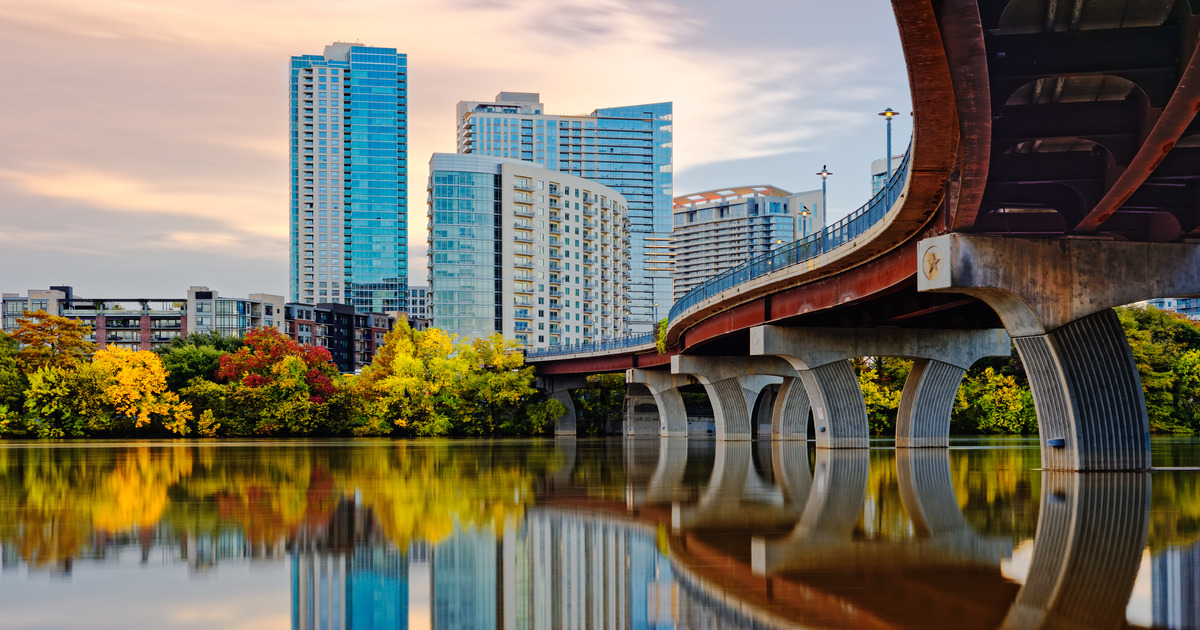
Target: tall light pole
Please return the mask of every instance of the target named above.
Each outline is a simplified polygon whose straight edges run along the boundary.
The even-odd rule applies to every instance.
[[[885,160],[886,164],[887,182],[890,182],[892,171],[892,118],[900,113],[893,110],[889,107],[877,115],[884,116],[887,124],[887,152]],[[887,184],[885,181],[885,189]]]
[[[827,215],[827,205],[826,201],[827,195],[827,185],[826,181],[828,176],[832,175],[833,173],[827,170],[827,165],[823,165],[822,170],[816,174],[822,178],[822,211]]]

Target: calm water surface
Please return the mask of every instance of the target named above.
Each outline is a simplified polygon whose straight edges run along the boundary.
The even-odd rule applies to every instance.
[[[1200,466],[1200,440],[1159,440],[1154,443],[1155,472],[1143,474],[1075,474],[1040,472],[1037,442],[1024,439],[958,439],[950,449],[820,451],[805,443],[647,440],[473,442],[429,441],[0,443],[0,628],[1049,628],[1200,627],[1200,473],[1182,467]]]

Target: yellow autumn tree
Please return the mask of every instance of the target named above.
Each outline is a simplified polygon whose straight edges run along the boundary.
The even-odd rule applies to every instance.
[[[96,352],[93,358],[93,366],[108,377],[103,389],[105,397],[118,415],[132,419],[136,428],[144,427],[157,417],[168,430],[185,436],[189,430],[187,423],[193,419],[190,404],[181,401],[175,393],[168,390],[166,382],[167,373],[159,356],[149,351],[135,351],[111,345],[106,349]]]

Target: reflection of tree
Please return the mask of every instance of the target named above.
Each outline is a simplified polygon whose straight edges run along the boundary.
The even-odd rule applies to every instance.
[[[163,524],[181,533],[214,533],[223,527],[236,526],[248,542],[269,544],[293,540],[302,528],[309,532],[327,529],[339,505],[349,501],[372,513],[383,535],[401,549],[414,539],[436,542],[451,534],[454,524],[490,527],[520,515],[532,497],[536,481],[560,463],[552,442],[532,442],[520,450],[491,443],[415,443],[381,442],[334,445],[178,446],[138,446],[103,448],[25,448],[0,450],[0,542],[12,544],[32,566],[61,564],[85,553],[99,535],[141,531]]]

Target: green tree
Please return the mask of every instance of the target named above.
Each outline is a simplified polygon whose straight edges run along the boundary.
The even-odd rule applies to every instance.
[[[953,432],[973,434],[984,433],[1013,434],[1032,434],[1037,432],[1037,421],[1032,396],[1028,388],[1020,386],[1012,375],[999,374],[991,367],[987,367],[980,373],[970,373],[965,377],[957,395],[952,412],[951,426]]]
[[[28,381],[18,363],[19,343],[11,336],[0,330],[0,405],[12,410],[19,409],[23,404],[25,391],[28,387]]]
[[[604,435],[621,417],[626,389],[624,374],[600,374],[587,376],[587,387],[576,390],[575,396],[582,410],[583,430],[589,435]]]
[[[154,351],[161,356],[164,367],[168,370],[167,384],[170,389],[177,392],[184,388],[194,378],[201,378],[212,381],[216,380],[216,373],[220,366],[220,357],[225,354],[236,352],[245,345],[241,338],[224,336],[213,331],[205,333],[199,333],[173,338],[170,342]]]

